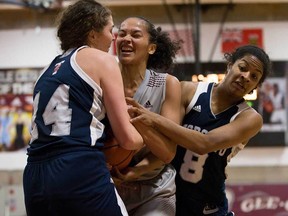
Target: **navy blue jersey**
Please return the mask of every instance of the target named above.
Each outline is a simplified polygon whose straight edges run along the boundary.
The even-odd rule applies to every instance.
[[[240,144],[236,147],[224,149],[203,155],[199,155],[180,146],[177,147],[177,153],[172,163],[177,171],[176,183],[177,187],[177,200],[178,202],[178,196],[194,199],[197,203],[203,203],[204,206],[207,203],[220,204],[226,199],[225,190],[225,181],[226,177],[225,170],[227,163],[236,151],[238,149],[244,146]],[[248,107],[244,100],[220,113],[214,114],[211,110],[211,94],[214,84],[215,83],[206,83],[200,82],[194,96],[186,110],[186,114],[183,120],[183,126],[192,130],[198,131],[204,134],[208,133],[209,131],[227,124],[235,118],[240,112]],[[193,205],[191,202],[189,206]]]
[[[28,150],[28,161],[23,173],[23,185],[27,215],[54,215],[117,216],[128,215],[122,201],[116,191],[107,166],[104,153],[98,149],[103,146],[104,130],[104,125],[101,121],[105,119],[105,111],[102,99],[102,90],[78,65],[75,59],[78,52],[82,47],[67,52],[63,55],[56,57],[40,76],[34,87],[34,108],[30,146]]]
[[[34,109],[32,125],[30,147],[28,150],[28,155],[40,155],[49,152],[53,154],[54,150],[66,152],[72,150],[89,146],[101,147],[103,144],[97,141],[103,134],[104,125],[100,121],[105,117],[105,111],[102,99],[102,89],[76,64],[75,57],[77,52],[80,48],[66,53],[65,55],[57,56],[47,68],[43,72],[37,81],[35,85],[33,97],[34,99]]]

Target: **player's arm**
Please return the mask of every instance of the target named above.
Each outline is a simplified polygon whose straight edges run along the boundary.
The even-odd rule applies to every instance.
[[[125,102],[124,89],[120,70],[118,64],[113,56],[110,56],[110,61],[105,62],[103,71],[107,74],[102,78],[101,82],[101,86],[103,89],[103,94],[104,102],[108,117],[114,134],[117,140],[122,147],[131,150],[140,148],[143,144],[143,139],[134,127],[129,121],[130,117],[127,111],[127,105]]]
[[[155,128],[167,136],[173,141],[182,146],[190,150],[199,154],[206,154],[206,153],[226,148],[231,147],[240,143],[246,144],[248,141],[250,139],[258,133],[262,126],[262,119],[261,115],[257,113],[254,109],[250,108],[242,112],[237,116],[235,120],[230,123],[213,130],[206,134],[201,133],[190,129],[185,128],[175,123],[169,119],[163,117],[154,113],[148,111],[144,109],[133,107],[135,108],[130,108],[129,112],[133,112],[133,113],[138,116],[131,120],[133,122],[137,121],[141,121],[147,125]],[[130,103],[133,104],[134,102]]]
[[[118,64],[114,56],[109,54],[92,48],[88,48],[80,51],[77,57],[77,62],[81,67],[94,81],[100,85],[103,91],[103,95],[104,103],[107,113],[108,118],[115,136],[120,145],[124,148],[130,150],[138,149],[143,146],[143,140],[141,136],[135,128],[130,122],[130,117],[127,111],[127,104],[125,103],[125,99],[121,74]]]
[[[159,167],[163,167],[164,163],[164,162],[158,159],[155,155],[151,153],[152,154],[147,154],[145,158],[139,162],[139,163],[132,167],[128,167],[124,169],[124,170],[120,172],[120,171],[116,169],[116,175],[112,176],[115,177],[112,179],[116,180],[116,182],[120,183],[123,181],[127,182],[131,181],[135,181],[141,179],[142,176],[146,176],[144,175],[151,172],[151,171],[159,169]]]
[[[262,118],[253,108],[249,108],[238,115],[235,120],[225,125],[210,131],[205,135],[199,132],[192,130],[184,128],[183,133],[179,130],[181,135],[179,138],[179,142],[182,146],[195,152],[199,154],[205,154],[214,151],[231,147],[241,143],[246,144],[254,136],[258,133],[262,126]]]
[[[153,128],[149,127],[144,124],[140,122],[136,122],[134,125],[140,133],[144,139],[144,143],[148,146],[152,153],[165,163],[170,163],[174,157],[176,153],[176,145],[170,138],[159,132]],[[177,78],[176,78],[168,74],[166,81],[166,87],[165,100],[162,105],[161,111],[161,115],[171,120],[177,124],[180,124],[180,109],[181,93],[180,84]]]
[[[142,136],[144,142],[151,151],[149,154],[153,154],[157,158],[163,162],[166,163],[170,163],[174,157],[175,156],[176,148],[176,144],[173,143],[168,137],[154,129],[140,122],[136,122],[134,125]]]

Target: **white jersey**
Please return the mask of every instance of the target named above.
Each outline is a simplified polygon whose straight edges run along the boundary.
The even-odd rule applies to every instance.
[[[157,73],[151,70],[146,70],[145,77],[143,81],[140,85],[135,94],[133,98],[139,103],[147,109],[152,112],[154,112],[160,114],[160,113],[164,99],[165,101],[166,85],[166,80],[167,74],[163,73]],[[142,160],[149,151],[150,150],[146,147],[145,147],[137,153],[134,157],[134,162],[136,163]],[[154,172],[147,173],[138,180],[145,180],[150,179],[158,175],[164,167],[164,165],[158,169],[153,171]]]
[[[171,165],[164,165],[163,166],[144,175],[138,181],[123,183],[117,186],[119,193],[125,204],[130,216],[148,216],[152,215],[163,216],[171,216],[175,215],[175,194],[176,190],[175,181],[176,171]],[[165,100],[166,82],[167,74],[157,73],[151,70],[146,70],[145,78],[137,90],[133,98],[150,111],[160,114],[163,102]],[[141,161],[149,151],[149,149],[144,147],[141,151],[136,154],[133,159],[134,163]]]
[[[141,83],[134,96],[134,99],[139,103],[152,112],[160,114],[161,108],[162,108],[162,104],[165,99],[166,85],[166,80],[167,74],[161,73],[157,73],[151,70],[146,70],[145,77],[142,83]]]

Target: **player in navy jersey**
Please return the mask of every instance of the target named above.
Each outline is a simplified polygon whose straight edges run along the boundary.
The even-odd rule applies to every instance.
[[[226,177],[225,168],[232,157],[236,155],[239,150],[243,149],[250,139],[258,133],[262,125],[262,117],[251,107],[247,105],[243,97],[261,85],[271,70],[271,63],[267,54],[261,49],[255,46],[249,45],[238,47],[234,52],[224,54],[227,64],[227,73],[224,79],[218,84],[201,82],[196,83],[190,82],[181,82],[182,97],[181,102],[181,114],[183,117],[182,127],[167,119],[146,110],[134,101],[130,100],[129,104],[136,106],[128,111],[136,117],[131,122],[142,122],[149,126],[151,126],[178,144],[176,156],[172,162],[177,171],[176,182],[176,216],[199,216],[203,215],[218,216],[233,215],[233,213],[228,211],[228,204],[225,192],[225,183]]]
[[[28,149],[28,161],[24,171],[23,181],[26,211],[28,216],[54,216],[58,215],[81,216],[117,216],[128,215],[124,205],[116,191],[103,153],[100,149],[104,144],[101,140],[104,135],[104,126],[101,122],[107,114],[116,138],[121,146],[127,149],[134,150],[143,146],[143,140],[141,136],[130,122],[130,117],[128,113],[123,90],[123,84],[119,67],[115,57],[107,53],[113,38],[112,30],[114,26],[111,11],[94,0],[80,0],[67,8],[61,17],[57,33],[61,43],[63,54],[55,57],[49,66],[45,68],[35,84],[33,96],[34,100],[30,147]]]
[[[172,65],[176,54],[180,48],[181,42],[171,40],[167,32],[163,31],[160,27],[156,28],[151,22],[142,17],[130,17],[122,21],[120,25],[116,42],[117,46],[117,51],[123,79],[125,95],[128,97],[132,97],[150,111],[160,114],[179,124],[180,124],[180,108],[181,94],[180,83],[177,78],[166,73],[159,73],[159,71],[168,71]],[[128,168],[118,173],[118,176],[114,176],[118,183],[116,187],[125,204],[130,216],[169,216],[175,214],[175,180],[176,172],[174,168],[169,164],[175,155],[176,149],[176,145],[168,139],[155,131],[142,124],[137,124],[136,127],[143,137],[146,146],[144,147],[134,155],[132,162]],[[160,143],[165,144],[162,148]]]

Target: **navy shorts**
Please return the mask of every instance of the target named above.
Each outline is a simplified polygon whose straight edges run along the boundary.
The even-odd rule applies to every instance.
[[[189,198],[188,196],[184,197],[181,197],[176,195],[176,216],[206,216],[204,215],[211,216],[226,216],[228,213],[228,201],[227,199],[223,200],[223,202],[219,204],[209,203],[200,202],[190,198],[193,197],[193,194],[189,195],[192,196]]]
[[[44,159],[44,158],[39,159],[28,158],[28,162],[24,170],[23,183],[24,190],[26,211],[28,216],[62,216],[66,215],[73,216],[121,216],[127,214],[126,210],[121,199],[116,192],[115,187],[110,177],[110,173],[106,166],[105,159],[103,153],[96,150],[83,151],[68,153]]]

